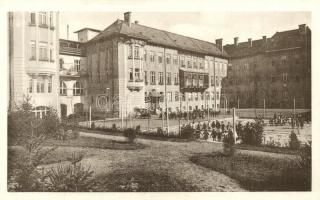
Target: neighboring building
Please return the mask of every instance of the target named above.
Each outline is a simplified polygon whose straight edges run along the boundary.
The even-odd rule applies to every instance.
[[[219,109],[220,101],[221,82],[222,78],[226,76],[227,71],[228,57],[227,53],[223,50],[222,39],[216,40],[216,44],[199,40],[165,31],[152,28],[141,25],[137,22],[131,24],[131,13],[129,12],[124,14],[124,20],[117,20],[107,28],[92,39],[88,41],[84,44],[86,53],[88,78],[86,106],[91,106],[94,112],[104,111],[107,110],[118,115],[126,116],[136,108],[145,108],[151,105],[151,110],[155,112],[157,108],[165,108],[165,100],[166,98],[169,111],[201,109]],[[180,108],[180,93],[184,94],[183,95]]]
[[[58,36],[59,30],[59,16],[57,12],[10,12],[9,14],[9,82],[9,109],[14,110],[16,106],[20,104],[28,95],[31,99],[31,102],[35,108],[36,115],[41,117],[47,111],[48,107],[53,107],[59,111],[59,59],[58,55],[59,51],[59,40]]]
[[[294,98],[296,108],[311,108],[311,31],[305,24],[301,24],[298,29],[280,32],[275,33],[270,39],[265,36],[259,40],[252,40],[250,39],[246,42],[238,43],[238,37],[234,38],[234,44],[226,45],[225,49],[230,56],[230,63],[228,67],[228,76],[223,81],[223,92],[227,99],[229,107],[251,108],[263,108],[265,102],[266,108],[293,108]]]

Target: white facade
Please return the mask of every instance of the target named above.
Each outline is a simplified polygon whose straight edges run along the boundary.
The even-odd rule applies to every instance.
[[[9,73],[10,83],[10,109],[14,109],[23,101],[25,97],[30,96],[32,105],[37,109],[36,113],[43,114],[48,107],[52,107],[59,112],[59,64],[58,66],[59,42],[58,34],[59,28],[59,16],[57,12],[9,12],[9,32],[10,42],[9,46],[10,58],[10,69]]]

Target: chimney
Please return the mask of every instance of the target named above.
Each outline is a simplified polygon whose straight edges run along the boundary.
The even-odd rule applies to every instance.
[[[139,24],[139,20],[138,22],[136,19],[135,24]]]
[[[223,39],[216,39],[216,44],[221,51],[223,51]]]
[[[124,13],[124,19],[125,23],[127,23],[130,28],[131,26],[131,12],[128,12]]]
[[[263,44],[266,44],[267,42],[267,37],[265,36],[261,37],[263,38]]]
[[[234,39],[234,46],[238,46],[238,39],[240,38],[236,37]]]
[[[302,34],[306,34],[306,24],[300,24],[299,27],[299,33]]]
[[[250,38],[248,38],[248,43],[249,47],[252,47],[252,39]]]
[[[69,38],[69,25],[67,23],[67,41]]]

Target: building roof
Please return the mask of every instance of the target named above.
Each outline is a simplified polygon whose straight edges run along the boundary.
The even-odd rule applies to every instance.
[[[75,33],[76,33],[80,32],[84,30],[88,30],[96,32],[101,32],[101,30],[90,28],[87,27],[83,28],[74,32]]]
[[[183,50],[209,55],[225,57],[228,57],[228,55],[225,51],[221,51],[216,44],[189,37],[157,29],[149,27],[134,23],[131,24],[131,28],[125,21],[118,19],[112,24],[88,42],[92,42],[103,39],[107,38],[114,35],[121,35],[134,38],[141,39],[153,44],[163,46],[169,47],[174,49]]]
[[[271,38],[266,38],[266,41],[263,41],[263,39],[256,40],[252,40],[252,44],[251,48],[249,45],[249,41],[240,43],[239,42],[237,46],[233,44],[229,44],[224,46],[224,47],[228,54],[232,57],[240,57],[253,56],[262,53],[270,51],[274,51],[286,49],[290,49],[299,47],[304,47],[306,42],[305,37],[301,34],[299,29],[295,29],[293,30],[284,31],[280,32],[276,32]],[[306,33],[308,42],[310,42],[311,31],[307,26],[306,30]]]

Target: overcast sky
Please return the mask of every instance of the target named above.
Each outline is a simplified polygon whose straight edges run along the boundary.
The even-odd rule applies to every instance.
[[[211,42],[215,42],[215,39],[223,38],[223,44],[228,44],[233,43],[233,38],[237,36],[239,37],[239,42],[247,41],[248,38],[259,39],[263,36],[271,37],[276,31],[283,31],[298,28],[298,24],[304,24],[311,25],[311,12],[200,12],[152,12],[148,13],[144,12],[132,12],[132,22],[138,20],[140,24],[195,38]],[[77,40],[77,35],[73,33],[75,31],[85,27],[93,28],[103,30],[117,19],[123,19],[123,13],[117,12],[60,12],[60,38],[67,39],[67,24],[69,24],[69,39],[73,40]]]

